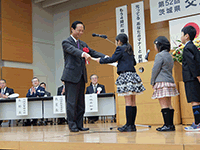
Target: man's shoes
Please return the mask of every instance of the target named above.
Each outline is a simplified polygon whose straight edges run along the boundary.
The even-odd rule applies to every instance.
[[[71,127],[70,132],[79,132],[79,129],[77,128],[72,128]]]
[[[163,126],[156,129],[158,131],[164,132],[167,131],[175,131],[175,126],[173,125],[163,125]]]
[[[88,128],[78,128],[78,130],[83,131],[88,131],[90,129]]]

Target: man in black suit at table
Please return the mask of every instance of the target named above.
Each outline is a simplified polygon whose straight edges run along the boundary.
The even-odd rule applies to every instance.
[[[64,55],[64,61],[65,63],[63,73],[61,79],[61,80],[65,82],[65,95],[67,99],[67,116],[68,120],[69,128],[71,132],[86,131],[90,129],[88,128],[83,128],[83,116],[85,112],[85,99],[84,95],[85,91],[85,84],[87,81],[86,62],[91,59],[91,56],[95,58],[101,57],[105,57],[105,55],[95,51],[89,47],[86,43],[80,40],[79,39],[83,33],[85,28],[85,27],[81,21],[76,21],[72,23],[71,28],[71,34],[67,39],[62,42],[62,44]]]
[[[41,82],[40,85],[42,87],[45,89],[45,93],[44,97],[51,96],[51,93],[47,91],[46,90],[46,83],[45,82]]]
[[[86,94],[98,93],[98,94],[102,93],[106,93],[105,90],[105,86],[100,84],[98,84],[98,76],[95,74],[94,74],[90,76],[91,83],[90,86],[88,86],[86,90]],[[100,118],[97,116],[92,116],[88,117],[88,123],[92,123],[91,124],[98,120]]]
[[[9,95],[14,94],[14,90],[10,88],[9,89],[6,85],[6,80],[5,79],[1,79],[0,82],[0,89],[1,87],[0,92],[0,98],[8,98]],[[2,120],[0,120],[0,125],[1,127]]]
[[[14,94],[14,90],[10,88],[9,89],[6,85],[6,80],[5,79],[1,79],[0,81],[0,85],[1,89],[0,90],[1,96],[0,97],[3,98],[8,98],[9,95]]]
[[[58,87],[57,94],[58,95],[65,95],[65,85],[63,81],[62,83],[64,84],[62,86]]]

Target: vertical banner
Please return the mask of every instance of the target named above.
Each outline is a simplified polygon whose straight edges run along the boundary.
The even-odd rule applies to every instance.
[[[135,57],[136,61],[136,62],[140,63],[142,62],[146,62],[145,58],[146,52],[146,42],[145,27],[144,10],[144,8],[143,1],[134,3],[131,4],[132,14],[132,22],[133,34],[134,52]]]
[[[85,112],[98,112],[98,105],[97,98],[97,94],[85,94]]]
[[[56,114],[65,114],[66,112],[66,107],[65,96],[53,96],[53,113]]]
[[[16,116],[27,116],[28,114],[28,102],[27,98],[16,98]]]
[[[127,5],[125,5],[123,6],[117,7],[116,10],[116,23],[117,35],[120,33],[125,33],[128,37],[128,24],[127,9]]]

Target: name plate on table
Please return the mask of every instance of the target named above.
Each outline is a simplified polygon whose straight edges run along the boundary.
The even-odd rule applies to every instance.
[[[16,98],[16,116],[27,116],[28,114],[28,99],[26,98]]]
[[[98,105],[97,98],[97,94],[85,94],[85,112],[98,112]]]
[[[65,114],[66,112],[66,107],[65,96],[53,96],[53,113],[56,114]]]

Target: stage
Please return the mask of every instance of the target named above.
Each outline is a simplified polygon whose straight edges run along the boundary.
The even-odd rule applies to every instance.
[[[150,150],[186,150],[195,150],[200,149],[200,132],[186,132],[182,130],[184,126],[180,125],[176,126],[177,131],[173,132],[158,132],[154,129],[159,126],[153,126],[150,128],[137,127],[138,132],[125,133],[121,133],[116,130],[116,128],[110,131],[110,127],[116,126],[116,123],[99,123],[95,124],[86,124],[85,127],[89,127],[90,131],[86,132],[70,133],[67,125],[55,125],[51,126],[49,125],[45,126],[17,127],[0,127],[0,149],[5,149],[28,150],[62,150],[67,149],[72,150],[87,149],[91,150],[96,149],[102,149],[106,150],[114,149],[118,150],[119,149]]]

